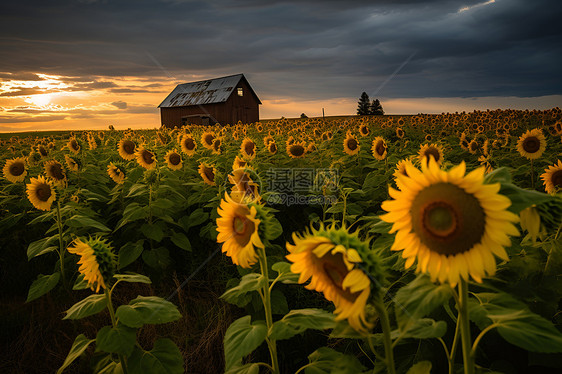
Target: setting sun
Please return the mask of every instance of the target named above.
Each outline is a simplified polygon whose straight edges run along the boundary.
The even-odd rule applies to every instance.
[[[51,103],[52,100],[55,95],[53,94],[41,94],[39,95],[35,95],[31,96],[27,99],[25,101],[38,107],[44,107]]]

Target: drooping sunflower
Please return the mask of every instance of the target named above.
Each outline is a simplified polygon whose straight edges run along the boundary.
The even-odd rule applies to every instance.
[[[249,167],[244,167],[246,168],[234,169],[232,173],[228,175],[228,179],[233,186],[231,190],[230,196],[235,202],[247,204],[260,201],[259,190],[259,185],[252,178],[250,174],[255,175],[255,172]]]
[[[115,183],[119,184],[123,184],[125,179],[125,175],[123,171],[117,166],[112,162],[111,161],[107,168],[107,172],[109,176]]]
[[[402,251],[402,257],[406,259],[405,267],[410,268],[417,258],[417,270],[429,274],[433,281],[446,282],[455,287],[460,278],[466,280],[470,276],[478,282],[482,282],[482,277],[495,274],[496,266],[495,255],[506,261],[509,259],[504,247],[512,245],[508,235],[520,235],[513,223],[518,221],[518,216],[508,211],[511,201],[506,197],[499,194],[500,184],[484,184],[484,168],[479,168],[465,175],[466,167],[464,161],[447,172],[440,169],[435,160],[429,159],[429,165],[422,163],[422,171],[410,166],[406,167],[408,176],[398,175],[401,190],[389,189],[390,196],[394,199],[383,202],[381,207],[389,213],[380,216],[382,220],[393,224],[390,233],[396,233],[395,241],[390,250]]]
[[[25,157],[20,157],[18,158],[14,158],[6,161],[3,170],[4,177],[10,182],[15,183],[22,182],[25,178],[27,174]]]
[[[306,154],[306,148],[304,143],[300,142],[299,143],[295,143],[288,145],[287,144],[286,150],[287,154],[292,158],[296,159],[297,158],[303,158]]]
[[[197,145],[197,144],[194,138],[191,134],[187,134],[182,136],[181,143],[181,148],[184,153],[188,156],[192,156],[196,153]]]
[[[438,165],[441,165],[443,158],[443,149],[440,145],[434,144],[423,144],[420,148],[418,155],[419,160],[422,164],[424,163],[428,164],[430,159],[434,159]]]
[[[242,141],[242,143],[240,148],[242,154],[244,158],[248,160],[252,160],[255,157],[256,153],[256,145],[253,140],[247,137]]]
[[[70,138],[67,144],[67,146],[71,152],[76,153],[78,153],[79,152],[81,148],[79,144],[76,139],[77,138],[71,137],[73,138]]]
[[[366,320],[366,305],[370,295],[372,286],[377,287],[381,284],[384,277],[378,262],[367,260],[369,249],[368,243],[361,241],[356,234],[351,234],[344,229],[337,229],[333,226],[328,228],[322,226],[318,229],[312,228],[303,235],[292,234],[294,244],[287,243],[286,248],[291,253],[285,257],[292,262],[291,271],[299,276],[298,283],[304,283],[310,279],[310,283],[305,288],[322,292],[326,299],[334,303],[335,307],[336,320],[342,320],[346,319],[353,328],[359,331],[365,331],[373,325]],[[366,269],[378,281],[371,284],[369,277],[362,269]],[[361,264],[361,269],[356,265]]]
[[[203,133],[201,137],[201,143],[205,148],[210,149],[212,148],[212,145],[214,140],[216,136],[214,132],[210,131],[207,131]]]
[[[146,169],[151,169],[155,167],[156,165],[156,159],[153,153],[146,149],[142,146],[140,146],[138,150],[135,153],[136,158],[139,165]]]
[[[174,149],[172,150],[168,151],[165,156],[165,160],[169,169],[174,170],[181,170],[183,166],[181,155]]]
[[[216,170],[214,166],[203,163],[202,162],[199,166],[198,171],[204,182],[209,185],[213,186],[217,185],[215,183]]]
[[[540,129],[533,129],[525,132],[518,140],[517,145],[517,149],[521,156],[531,160],[537,159],[541,157],[546,148],[546,140],[544,135]]]
[[[383,160],[386,158],[387,154],[387,146],[385,141],[382,137],[378,136],[373,140],[371,150],[374,157],[378,160]]]
[[[48,156],[48,152],[46,148],[41,144],[37,146],[37,151],[41,156],[42,157],[46,157]]]
[[[31,178],[30,183],[26,185],[26,192],[28,196],[29,201],[33,204],[34,207],[40,210],[49,211],[53,202],[55,201],[56,195],[54,188],[49,180],[45,179],[43,176],[39,176],[36,178]]]
[[[220,217],[216,219],[218,233],[217,240],[218,243],[223,243],[222,252],[231,258],[234,264],[238,265],[244,268],[249,268],[258,261],[258,256],[254,247],[264,248],[264,245],[259,236],[258,230],[261,220],[257,218],[257,210],[255,206],[250,206],[236,202],[225,192],[225,199],[221,200],[220,206],[217,210]]]
[[[131,160],[135,159],[135,151],[136,145],[132,140],[126,139],[121,139],[118,144],[118,150],[119,154],[123,159],[127,160]]]
[[[344,152],[349,155],[355,155],[359,152],[360,148],[360,146],[357,140],[352,134],[348,133],[346,137],[343,142]]]
[[[562,163],[559,159],[556,164],[549,166],[541,176],[547,193],[552,194],[556,193],[560,189],[562,188]]]
[[[57,185],[66,182],[66,174],[62,166],[57,160],[52,160],[45,162],[44,167],[45,172],[47,176],[53,180]]]
[[[76,172],[80,171],[79,170],[79,165],[77,161],[73,158],[67,155],[65,155],[65,162],[69,170]]]
[[[97,237],[83,241],[79,238],[75,239],[71,246],[67,248],[68,252],[82,256],[78,262],[80,266],[78,270],[84,277],[92,291],[97,293],[100,289],[106,289],[110,284],[116,268],[116,257],[110,245],[103,239]]]

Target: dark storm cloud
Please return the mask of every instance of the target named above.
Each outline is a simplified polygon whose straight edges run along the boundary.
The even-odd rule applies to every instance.
[[[0,46],[3,56],[0,60],[0,71],[15,73],[34,72],[70,75],[77,78],[110,76],[169,77],[171,82],[188,79],[193,75],[210,77],[244,72],[262,100],[288,96],[298,99],[325,99],[335,97],[357,97],[362,91],[383,97],[534,96],[562,93],[562,74],[558,66],[562,57],[561,28],[557,26],[561,6],[557,0],[501,0],[485,5],[486,1],[461,0],[409,1],[308,1],[264,2],[256,0],[207,2],[174,0],[152,1],[59,1],[3,2],[0,6]],[[114,92],[144,92],[145,88],[104,87]],[[90,89],[91,79],[83,82],[85,89]]]

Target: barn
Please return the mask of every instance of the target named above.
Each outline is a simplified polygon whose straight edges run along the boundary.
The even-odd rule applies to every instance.
[[[261,102],[243,74],[237,74],[208,80],[179,84],[158,107],[160,108],[162,126],[171,128],[194,124],[200,125],[225,124],[234,124],[240,121],[245,124],[259,121],[259,106]]]

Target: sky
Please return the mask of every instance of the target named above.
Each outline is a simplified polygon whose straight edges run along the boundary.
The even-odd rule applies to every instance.
[[[118,129],[160,127],[159,105],[177,84],[243,73],[261,100],[260,118],[298,117],[303,112],[309,116],[330,115],[354,115],[361,92],[380,100],[387,114],[436,113],[504,108],[523,109],[546,109],[562,105],[562,28],[558,27],[562,9],[560,0],[380,0],[362,1],[312,0],[272,2],[257,0],[194,1],[184,0],[20,0],[0,2],[0,132],[64,129],[107,129],[110,124]]]

